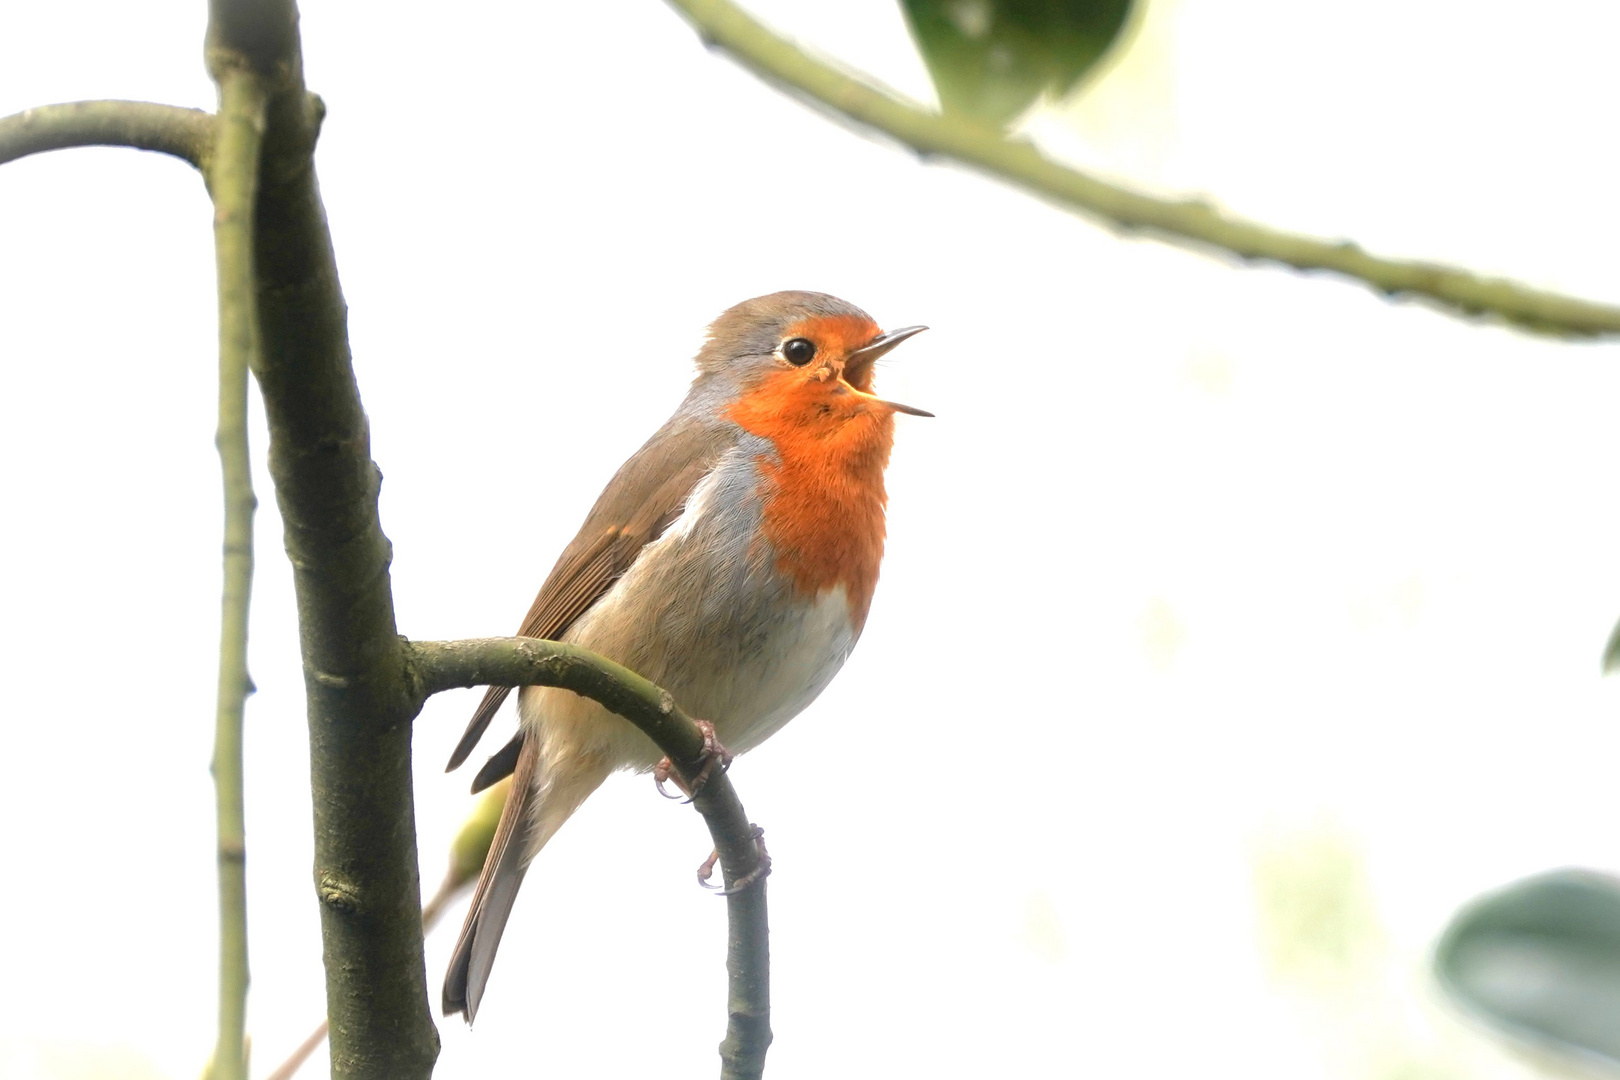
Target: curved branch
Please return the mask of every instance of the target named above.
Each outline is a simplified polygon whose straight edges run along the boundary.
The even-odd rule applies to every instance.
[[[170,154],[207,173],[214,139],[214,115],[201,110],[137,101],[104,100],[45,105],[0,118],[0,164],[41,152],[85,146],[120,146]]]
[[[726,0],[669,0],[694,26],[707,43],[720,47],[757,75],[798,92],[847,119],[886,134],[924,155],[949,157],[1123,230],[1141,230],[1165,239],[1228,252],[1247,260],[1274,262],[1302,270],[1326,270],[1356,279],[1389,296],[1419,296],[1460,315],[1492,315],[1529,331],[1575,338],[1620,333],[1620,307],[1586,301],[1442,265],[1377,258],[1350,242],[1331,243],[1228,217],[1203,200],[1164,200],[1133,191],[1053,162],[1028,143],[955,115],[941,115],[897,97],[806,53]]]
[[[445,689],[482,686],[549,686],[565,688],[596,701],[640,728],[671,760],[684,778],[694,777],[704,763],[704,736],[668,693],[628,669],[578,646],[527,638],[494,638],[452,642],[404,642],[410,678],[421,700]],[[704,819],[720,857],[728,904],[728,1029],[721,1046],[722,1080],[751,1080],[760,1076],[770,1041],[768,927],[764,881],[751,878],[762,869],[757,834],[726,774],[715,770],[693,801]],[[742,880],[753,883],[732,891]]]
[[[252,525],[256,502],[252,486],[247,429],[248,375],[256,345],[253,222],[267,96],[259,79],[250,71],[234,70],[222,75],[219,152],[208,179],[214,198],[220,346],[217,448],[221,459],[225,501],[223,596],[213,775],[216,787],[220,918],[220,980],[218,1034],[210,1080],[247,1080],[246,1009],[249,978],[246,907],[243,730],[245,701],[252,688],[247,665],[248,616],[253,570]]]

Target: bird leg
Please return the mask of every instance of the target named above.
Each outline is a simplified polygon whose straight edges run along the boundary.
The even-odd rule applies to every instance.
[[[771,871],[771,860],[763,839],[764,829],[756,824],[752,826],[753,836],[758,852],[758,862],[755,869],[733,883],[732,887],[724,888],[711,884],[710,880],[719,858],[719,851],[714,851],[699,867],[697,873],[699,882],[704,888],[717,891],[718,895],[727,896],[741,892],[769,875]]]
[[[729,770],[734,755],[718,741],[713,723],[705,720],[696,720],[695,724],[704,735],[703,764],[689,786],[674,769],[671,759],[665,755],[653,769],[655,785],[662,796],[672,799],[682,799],[681,795],[672,795],[663,786],[672,779],[683,793],[685,802],[690,802],[703,788],[712,774],[715,763],[719,761],[722,772]]]

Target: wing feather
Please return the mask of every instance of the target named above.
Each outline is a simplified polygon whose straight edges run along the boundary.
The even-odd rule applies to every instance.
[[[521,636],[556,640],[611,587],[650,542],[658,538],[679,517],[690,493],[736,439],[736,428],[729,424],[705,424],[684,420],[678,414],[621,467],[594,506],[575,539],[564,552],[543,585],[517,633]],[[475,712],[449,761],[447,772],[465,763],[511,689],[491,686]],[[480,773],[479,780],[490,784],[501,777]],[[511,770],[505,760],[495,767]]]

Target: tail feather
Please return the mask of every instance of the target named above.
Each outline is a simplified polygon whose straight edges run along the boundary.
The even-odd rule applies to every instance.
[[[472,1023],[490,974],[499,942],[530,859],[611,772],[604,748],[585,749],[574,745],[552,747],[559,759],[540,763],[542,738],[531,732],[521,738],[512,777],[512,786],[446,975],[442,999],[444,1015],[462,1013]]]
[[[511,788],[446,975],[442,1000],[444,1015],[464,1014],[468,1024],[473,1021],[487,981],[504,927],[526,870],[525,852],[539,740],[527,739],[519,755]]]
[[[517,760],[527,736],[524,730],[520,728],[510,741],[498,752],[489,758],[476,775],[470,790],[475,794],[487,789],[512,774],[515,770]]]

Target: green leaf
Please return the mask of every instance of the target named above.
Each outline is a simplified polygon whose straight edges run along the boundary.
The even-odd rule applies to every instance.
[[[999,127],[1013,121],[1045,90],[1061,97],[1108,51],[1125,26],[1133,0],[900,0],[906,19],[946,110],[966,114]]]
[[[1468,1011],[1511,1038],[1595,1064],[1620,1068],[1620,881],[1589,871],[1561,870],[1520,881],[1481,898],[1464,908],[1446,930],[1436,950],[1435,969],[1443,988]]]
[[[1601,665],[1603,675],[1613,674],[1620,670],[1620,622],[1617,622],[1610,635],[1604,649]]]
[[[499,820],[510,790],[509,780],[503,780],[487,790],[477,804],[452,843],[449,876],[457,889],[476,880],[482,868],[498,827]]]

